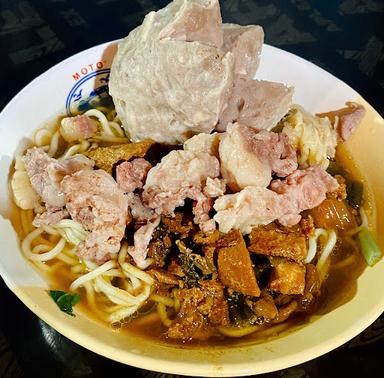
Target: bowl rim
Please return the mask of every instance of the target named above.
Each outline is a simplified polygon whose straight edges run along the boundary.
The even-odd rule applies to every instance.
[[[127,350],[116,353],[116,348],[99,341],[97,337],[75,332],[72,326],[68,323],[58,322],[53,313],[43,307],[37,307],[30,296],[20,287],[16,286],[5,270],[0,261],[0,274],[8,288],[36,315],[61,334],[85,348],[100,355],[121,363],[144,369],[149,368],[159,372],[185,375],[206,376],[207,364],[194,365],[189,362],[179,361],[168,361],[162,365],[163,361],[151,356],[134,354]],[[337,348],[360,333],[377,319],[384,310],[384,296],[364,316],[357,319],[351,327],[331,338],[303,351],[299,351],[293,354],[269,360],[266,367],[258,361],[254,362],[250,361],[246,366],[235,363],[224,363],[220,369],[213,371],[209,371],[210,376],[240,376],[252,374],[261,374],[286,368],[309,361]],[[118,39],[97,45],[79,52],[56,64],[38,76],[30,82],[14,96],[2,110],[0,114],[0,126],[5,114],[17,103],[18,99],[34,89],[46,75],[64,66],[84,54],[99,50],[114,43],[118,43],[122,39]],[[358,96],[361,96],[347,84],[315,64],[287,51],[265,44],[263,47],[287,54],[290,58],[310,64],[312,68],[329,76],[334,80],[342,83]]]

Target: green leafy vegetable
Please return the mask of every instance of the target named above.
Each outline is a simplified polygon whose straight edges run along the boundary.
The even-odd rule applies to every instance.
[[[75,316],[73,313],[73,306],[77,304],[80,300],[80,295],[78,294],[72,294],[62,291],[50,290],[49,293],[51,297],[57,305],[61,311],[62,311],[68,314],[68,315]]]
[[[372,266],[378,262],[381,258],[382,254],[372,234],[368,229],[364,227],[358,234],[358,236],[360,243],[363,255],[368,265]]]

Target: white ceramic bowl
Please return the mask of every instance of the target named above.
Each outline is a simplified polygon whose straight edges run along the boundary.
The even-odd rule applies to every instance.
[[[89,49],[70,58],[55,66],[33,81],[18,94],[0,114],[0,272],[8,287],[38,316],[58,331],[75,342],[97,353],[120,362],[147,369],[171,373],[206,376],[237,376],[268,372],[288,367],[317,357],[339,346],[359,333],[376,319],[384,309],[384,261],[380,261],[375,267],[366,269],[359,279],[356,295],[350,301],[303,327],[282,337],[256,344],[231,347],[214,347],[195,349],[178,348],[135,336],[117,332],[80,313],[74,318],[60,312],[46,292],[47,284],[44,280],[21,255],[18,240],[10,222],[10,201],[8,186],[9,172],[14,154],[23,139],[31,135],[32,131],[60,113],[71,111],[81,97],[86,97],[96,88],[95,94],[105,92],[110,64],[117,44],[112,42]],[[367,107],[367,116],[358,131],[349,142],[349,147],[372,187],[376,208],[383,210],[384,176],[381,163],[382,155],[381,142],[384,138],[384,120],[351,88],[336,78],[314,65],[287,52],[265,45],[257,77],[286,83],[295,86],[295,101],[312,112],[326,111],[344,106],[345,101],[358,101]],[[384,248],[384,211],[379,211],[371,218],[377,229],[379,245]]]

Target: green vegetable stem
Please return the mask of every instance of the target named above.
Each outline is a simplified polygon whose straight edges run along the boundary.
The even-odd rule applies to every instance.
[[[358,234],[358,236],[360,243],[363,255],[368,265],[372,266],[377,263],[380,259],[382,254],[371,232],[366,228],[364,226]]]

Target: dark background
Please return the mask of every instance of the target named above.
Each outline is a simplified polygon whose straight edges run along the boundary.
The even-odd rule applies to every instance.
[[[313,62],[341,79],[354,88],[384,116],[384,0],[221,0],[223,21],[243,24],[259,24],[264,27],[267,43],[294,53]],[[1,71],[0,110],[21,89],[30,81],[53,65],[70,56],[89,47],[125,36],[132,29],[141,23],[146,13],[164,6],[169,1],[139,0],[95,0],[91,1],[67,0],[0,0],[0,65]],[[58,334],[26,308],[6,287],[0,278],[0,377],[99,377],[110,376],[167,377],[167,375],[131,368],[106,359],[84,349]],[[383,376],[382,362],[384,346],[384,314],[371,327],[350,342],[336,350],[308,363],[264,376],[296,378],[302,377]]]

